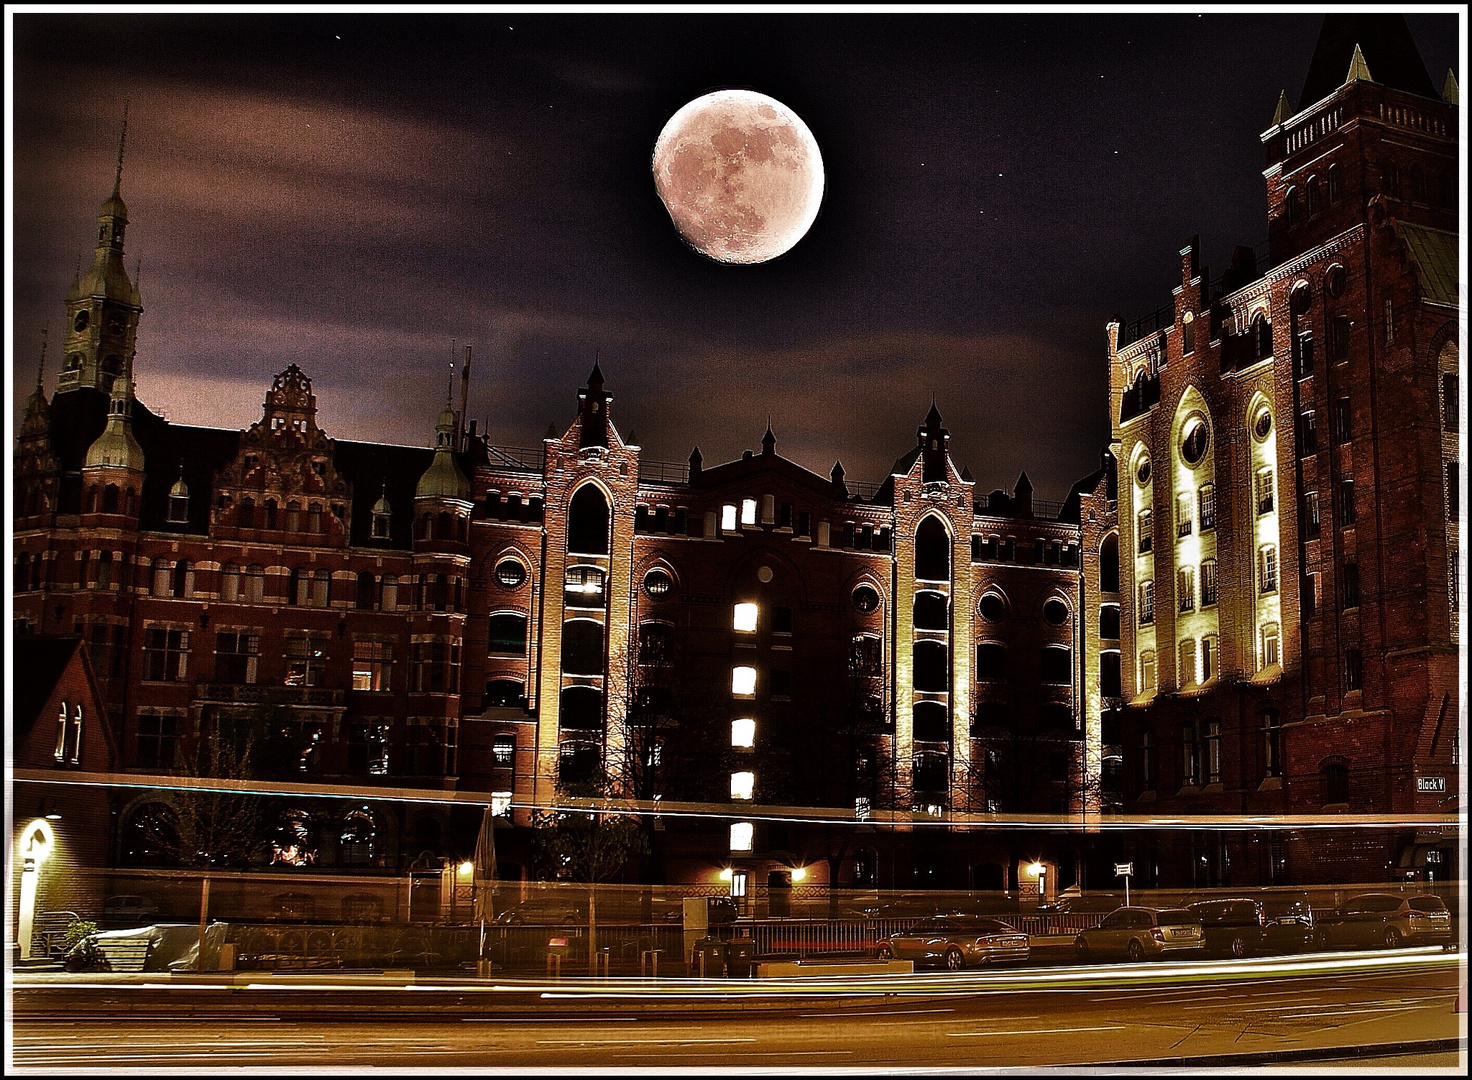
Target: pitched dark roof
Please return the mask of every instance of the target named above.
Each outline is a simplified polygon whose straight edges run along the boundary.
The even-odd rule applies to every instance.
[[[71,658],[81,644],[81,636],[22,634],[13,637],[15,678],[12,692],[14,745],[21,745],[35,726],[39,712],[56,687]]]
[[[1425,97],[1439,98],[1403,17],[1398,14],[1357,14],[1326,14],[1298,106],[1300,111],[1331,94],[1344,84],[1356,44],[1360,48],[1373,82]]]

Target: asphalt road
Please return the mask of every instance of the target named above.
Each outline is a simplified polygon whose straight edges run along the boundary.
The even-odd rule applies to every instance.
[[[1465,956],[1405,950],[1258,961],[1122,965],[1051,970],[747,983],[568,980],[558,984],[335,979],[293,980],[257,976],[226,985],[206,976],[16,977],[10,1063],[12,1070],[63,1073],[249,1070],[521,1071],[538,1068],[584,1073],[624,1069],[638,1072],[999,1070],[1159,1064],[1269,1065],[1336,1057],[1344,1069],[1403,1060],[1383,1048],[1423,1042],[1413,1067],[1424,1073],[1465,1056],[1466,1016],[1453,1008],[1465,980]]]

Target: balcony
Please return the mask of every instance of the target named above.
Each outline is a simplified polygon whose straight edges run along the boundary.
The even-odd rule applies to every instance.
[[[204,702],[237,703],[267,703],[276,704],[325,707],[343,707],[345,695],[343,690],[317,687],[297,687],[262,684],[201,683],[196,686],[196,700]]]

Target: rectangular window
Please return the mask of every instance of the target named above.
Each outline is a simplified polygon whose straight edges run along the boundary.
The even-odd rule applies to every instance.
[[[779,529],[791,529],[794,522],[794,505],[789,502],[783,502],[778,505],[777,519],[776,524]]]
[[[1213,635],[1208,635],[1202,638],[1200,654],[1200,681],[1204,683],[1213,678],[1216,673],[1217,645],[1217,637]]]
[[[391,687],[392,659],[393,645],[389,642],[366,640],[355,640],[353,646],[352,669],[352,689],[356,691],[388,691]]]
[[[187,673],[187,656],[189,645],[189,631],[153,627],[145,629],[144,642],[144,681],[183,681]]]
[[[1205,734],[1203,739],[1205,778],[1206,784],[1221,783],[1221,761],[1222,757],[1221,746],[1221,725],[1219,720],[1212,719],[1205,722]]]
[[[1345,685],[1346,691],[1360,691],[1363,687],[1363,669],[1362,652],[1358,649],[1348,649],[1345,653]]]
[[[1310,540],[1316,539],[1320,536],[1321,524],[1319,496],[1317,492],[1304,492],[1303,497],[1302,522],[1303,539]]]
[[[1188,612],[1195,609],[1194,569],[1190,567],[1182,567],[1178,572],[1178,593],[1179,611]]]
[[[140,767],[154,769],[171,769],[177,761],[180,732],[180,717],[173,715],[163,715],[151,713],[140,713],[138,717],[137,762]]]
[[[352,723],[348,729],[347,752],[348,772],[357,775],[386,775],[388,771],[388,753],[389,725],[382,722]]]
[[[326,635],[301,632],[287,632],[285,644],[285,670],[284,685],[304,687],[319,685],[323,680],[326,661]]]
[[[1459,375],[1455,372],[1444,372],[1441,377],[1442,395],[1442,417],[1444,431],[1451,433],[1458,432],[1460,427],[1459,408]]]
[[[248,631],[236,632],[217,632],[215,650],[215,680],[222,683],[243,684],[252,684],[256,682],[259,647],[259,637],[257,633]]]
[[[458,694],[458,684],[460,660],[460,643],[439,639],[414,642],[411,647],[414,677],[414,692]]]
[[[1142,510],[1137,517],[1138,552],[1143,554],[1151,551],[1153,546],[1153,515],[1151,510]]]
[[[1139,585],[1139,625],[1150,625],[1154,623],[1154,586],[1153,581],[1145,581]]]
[[[1330,359],[1335,363],[1342,363],[1348,360],[1349,354],[1349,336],[1350,327],[1348,315],[1337,315],[1332,318],[1329,324],[1329,345]]]
[[[1314,365],[1314,336],[1312,331],[1303,331],[1298,334],[1296,360],[1296,373],[1299,378],[1307,377],[1313,373]]]
[[[1203,560],[1201,567],[1201,604],[1203,608],[1213,606],[1218,602],[1218,562],[1214,559]]]
[[[1264,774],[1267,778],[1280,776],[1282,771],[1282,758],[1281,741],[1282,733],[1280,716],[1276,709],[1270,709],[1263,714],[1264,754]]]
[[[1307,410],[1300,414],[1299,418],[1298,433],[1299,453],[1300,457],[1315,455],[1318,451],[1317,428],[1315,411]]]
[[[1262,667],[1266,668],[1280,663],[1280,647],[1279,628],[1276,622],[1265,626],[1261,631],[1262,653]]]
[[[1118,651],[1109,650],[1100,653],[1100,693],[1106,697],[1118,697],[1122,694],[1121,663],[1121,657]]]
[[[1302,590],[1302,610],[1305,618],[1310,618],[1316,615],[1320,604],[1321,577],[1318,572],[1310,572],[1305,577]]]
[[[1153,733],[1149,731],[1141,733],[1140,748],[1141,780],[1142,790],[1153,791],[1156,787],[1156,766],[1155,745]]]
[[[1191,534],[1193,530],[1193,500],[1191,495],[1187,493],[1178,496],[1176,501],[1177,523],[1178,536],[1184,537]]]
[[[754,746],[755,721],[749,718],[739,718],[733,720],[731,726],[731,747],[749,749]]]
[[[1353,479],[1347,479],[1340,482],[1339,516],[1340,524],[1346,526],[1355,524],[1356,520],[1355,485]]]
[[[754,603],[739,603],[734,606],[733,629],[740,632],[753,632],[757,629],[758,605]]]
[[[850,663],[849,667],[850,675],[860,678],[870,678],[879,676],[882,672],[882,641],[880,637],[872,635],[856,635],[851,640]]]
[[[1358,607],[1360,603],[1360,589],[1357,563],[1345,563],[1341,571],[1341,592],[1342,608],[1347,609]]]
[[[729,828],[729,849],[734,852],[751,852],[753,845],[753,825],[749,822],[735,822]],[[733,871],[732,880],[732,896],[736,895],[737,879],[737,873]],[[741,875],[744,896],[744,887],[746,875],[743,871]]]
[[[1260,592],[1269,593],[1277,591],[1278,586],[1277,555],[1275,545],[1266,545],[1259,550],[1259,576]]]
[[[493,762],[496,767],[509,767],[514,765],[516,743],[514,735],[498,735],[493,737],[492,748]]]
[[[771,627],[772,633],[776,635],[792,635],[792,608],[785,606],[774,606],[772,610]]]
[[[1200,781],[1200,759],[1194,724],[1189,722],[1181,725],[1181,786],[1196,786]]]
[[[1156,653],[1152,650],[1142,654],[1140,660],[1140,688],[1141,692],[1156,688],[1157,682]]]
[[[1257,513],[1261,515],[1271,513],[1275,506],[1275,495],[1274,470],[1270,467],[1259,470],[1256,475],[1256,495]]]
[[[1333,423],[1333,437],[1336,444],[1343,444],[1352,440],[1352,428],[1350,398],[1346,396],[1339,398],[1335,401],[1332,415]]]
[[[753,797],[754,781],[754,774],[748,771],[732,772],[730,779],[730,798],[737,800],[749,800]]]
[[[1198,679],[1196,652],[1196,644],[1194,639],[1186,639],[1180,643],[1179,652],[1179,669],[1177,675],[1177,682],[1179,686],[1185,686],[1196,683]]]
[[[742,500],[740,517],[742,526],[751,526],[756,524],[757,502],[755,499],[748,498]]]
[[[1459,462],[1455,460],[1444,462],[1447,519],[1455,521],[1458,517],[1460,508],[1459,477]]]
[[[1216,500],[1214,484],[1209,483],[1202,486],[1199,492],[1199,510],[1202,532],[1214,529],[1215,523]]]
[[[722,506],[721,523],[721,528],[723,532],[735,532],[737,525],[737,507],[733,504],[726,504]]]
[[[791,679],[789,670],[773,669],[770,673],[768,692],[772,698],[781,699],[789,698],[791,694]]]
[[[751,698],[755,696],[756,668],[748,666],[737,666],[732,668],[732,696],[743,698]]]

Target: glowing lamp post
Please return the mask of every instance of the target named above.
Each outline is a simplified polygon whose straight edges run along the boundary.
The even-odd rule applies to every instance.
[[[1038,887],[1038,898],[1040,904],[1046,900],[1046,877],[1047,869],[1046,865],[1035,861],[1028,868],[1030,874],[1037,879]]]

